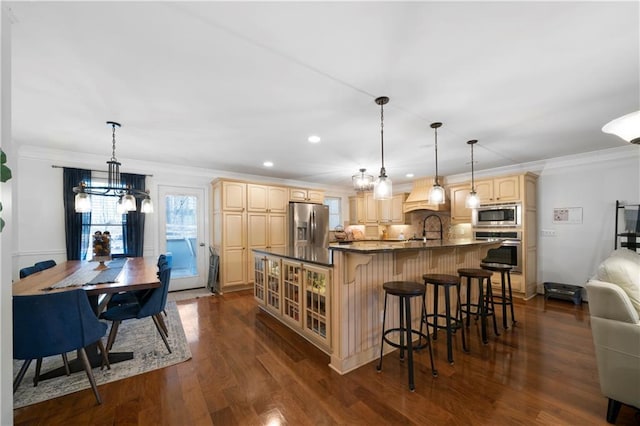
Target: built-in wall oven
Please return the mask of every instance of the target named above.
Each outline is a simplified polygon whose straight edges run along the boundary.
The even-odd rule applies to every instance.
[[[521,203],[504,203],[506,204],[486,205],[482,205],[472,211],[472,225],[475,227],[517,227],[521,226],[522,220],[522,207]]]
[[[473,237],[478,240],[502,240],[502,244],[500,247],[488,250],[487,257],[482,261],[489,263],[501,263],[513,265],[513,272],[522,272],[521,234],[520,230],[502,230],[498,231],[490,230],[476,230]]]

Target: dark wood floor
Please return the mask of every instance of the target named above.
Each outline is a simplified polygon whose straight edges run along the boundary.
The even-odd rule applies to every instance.
[[[15,424],[66,425],[76,424],[97,425],[279,425],[377,424],[462,425],[604,425],[607,403],[599,388],[587,304],[577,307],[569,302],[550,300],[545,303],[542,297],[516,305],[517,327],[491,337],[489,345],[482,345],[476,324],[471,326],[471,353],[462,353],[459,342],[454,354],[455,366],[447,365],[445,339],[439,339],[434,346],[439,377],[431,378],[427,352],[416,354],[416,391],[408,392],[406,366],[399,362],[396,352],[385,356],[383,372],[377,373],[374,362],[341,377],[327,366],[330,358],[257,308],[250,292],[239,292],[177,303],[194,358],[184,363],[99,387],[104,403],[98,406],[90,390],[15,410]],[[618,425],[639,425],[639,416],[634,409],[624,406],[619,414]]]

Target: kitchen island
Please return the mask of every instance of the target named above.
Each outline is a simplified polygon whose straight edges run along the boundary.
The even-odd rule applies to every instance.
[[[383,282],[401,280],[422,282],[422,275],[426,273],[457,274],[457,268],[477,267],[489,249],[500,245],[500,241],[460,240],[390,241],[358,241],[330,245],[328,249],[322,248],[306,252],[295,253],[290,248],[285,255],[254,249],[255,273],[254,295],[262,308],[289,326],[331,356],[330,367],[342,375],[379,357],[384,299]],[[398,327],[398,303],[391,298],[387,317],[388,327]],[[415,322],[419,320],[420,311],[417,299],[412,309]],[[430,287],[427,296],[427,310],[433,309]],[[444,310],[444,300],[438,302]]]

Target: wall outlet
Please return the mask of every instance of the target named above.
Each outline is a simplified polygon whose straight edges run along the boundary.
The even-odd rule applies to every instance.
[[[556,235],[556,230],[550,229],[545,229],[541,230],[541,236],[546,237],[555,237]]]

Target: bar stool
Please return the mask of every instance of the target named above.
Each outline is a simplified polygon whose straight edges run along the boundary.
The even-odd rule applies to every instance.
[[[379,362],[377,368],[378,372],[382,370],[383,348],[385,342],[390,345],[400,349],[400,360],[404,360],[404,352],[406,348],[408,359],[408,370],[409,390],[415,391],[413,365],[413,349],[418,350],[428,346],[433,378],[438,376],[437,370],[435,369],[430,338],[428,334],[428,329],[426,334],[422,332],[422,318],[426,314],[425,299],[426,290],[424,285],[416,282],[404,281],[393,281],[382,284],[385,291],[385,296],[381,345]],[[399,314],[400,326],[397,328],[385,329],[387,305],[387,295],[399,296]],[[420,325],[420,330],[413,330],[411,324],[411,297],[421,297],[422,301],[422,313]],[[386,336],[393,332],[400,332],[399,344],[392,341]],[[412,335],[419,335],[418,345],[414,349]],[[425,339],[425,343],[421,344],[423,336]]]
[[[461,305],[461,311],[467,314],[467,326],[469,326],[469,319],[471,314],[481,317],[481,331],[483,343],[488,343],[487,332],[487,317],[492,315],[495,335],[499,336],[495,314],[490,280],[492,273],[483,269],[469,268],[462,268],[457,270],[461,280],[466,277],[467,289],[466,309]],[[478,304],[471,303],[471,288],[473,279],[477,280],[479,291]],[[476,311],[471,311],[473,306]]]
[[[506,308],[509,304],[511,313],[512,324],[515,325],[516,323],[514,312],[513,300],[510,273],[513,268],[513,265],[498,263],[481,263],[481,268],[485,270],[496,272],[500,272],[501,276],[501,295],[494,296],[494,303],[502,304],[503,324],[503,328],[508,330],[507,321],[507,312]],[[506,293],[506,285],[508,285],[508,296]],[[496,296],[500,300],[496,303],[495,301]],[[505,281],[505,274],[507,279]]]
[[[459,327],[462,332],[463,351],[467,352],[465,333],[465,328],[462,323],[460,288],[460,281],[459,276],[443,274],[424,274],[423,277],[425,287],[430,284],[434,286],[433,291],[433,314],[426,314],[424,320],[427,325],[427,335],[429,325],[433,326],[434,330],[433,335],[433,340],[437,340],[437,329],[445,329],[447,336],[447,358],[449,363],[453,365],[452,335]],[[439,299],[438,294],[440,286],[444,289],[445,303],[445,314],[439,314],[438,303]],[[450,289],[454,287],[456,291],[457,303],[455,315],[452,317],[451,312]],[[438,321],[441,317],[445,320],[445,325],[439,325]]]

